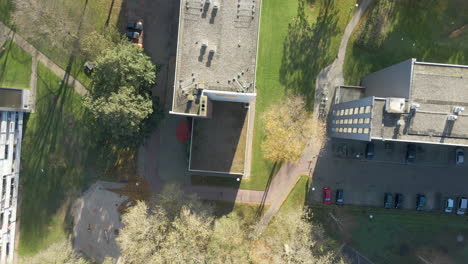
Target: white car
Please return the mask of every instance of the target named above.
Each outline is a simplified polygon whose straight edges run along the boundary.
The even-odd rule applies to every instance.
[[[450,198],[449,198],[445,201],[444,212],[447,213],[451,213],[453,212],[454,204],[454,200]]]
[[[458,200],[458,205],[457,214],[460,215],[464,215],[467,209],[468,204],[468,200],[464,197],[459,197]]]
[[[460,148],[457,148],[455,151],[455,160],[457,165],[460,165],[464,163],[464,150]]]

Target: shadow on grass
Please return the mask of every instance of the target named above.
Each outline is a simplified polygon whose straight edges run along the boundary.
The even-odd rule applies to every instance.
[[[331,38],[339,32],[338,25],[338,12],[335,7],[335,0],[321,0],[319,15],[315,24],[311,23],[305,12],[309,4],[304,0],[300,0],[299,4],[297,17],[289,25],[288,34],[284,42],[282,63],[280,70],[280,81],[286,88],[294,93],[303,95],[308,109],[312,109],[314,98],[316,77],[322,69],[332,62],[334,58],[330,55],[328,50],[331,44]]]
[[[282,163],[276,162],[275,162],[272,167],[270,171],[270,172],[262,198],[261,202],[258,208],[257,209],[255,216],[257,219],[261,217],[265,208],[266,199],[268,195],[270,189],[271,183],[274,177],[281,167]]]
[[[369,7],[362,21],[350,41],[344,66],[345,84],[358,85],[362,77],[370,73],[414,57],[419,61],[423,61],[443,63],[468,64],[468,50],[466,43],[468,36],[467,31],[456,37],[449,37],[453,31],[467,24],[466,15],[468,11],[468,1],[442,1],[431,0],[427,1],[375,1]]]

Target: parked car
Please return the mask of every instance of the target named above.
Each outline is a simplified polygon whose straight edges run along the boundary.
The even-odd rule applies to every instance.
[[[413,144],[409,144],[407,145],[406,162],[409,163],[413,163],[415,162],[416,154],[416,146]]]
[[[323,203],[329,205],[327,204],[331,204],[331,188],[327,187],[324,187],[323,190]]]
[[[135,45],[141,47],[139,48],[143,48],[143,21],[141,20],[137,20],[139,21],[129,22],[127,24],[127,30],[126,35],[129,40]]]
[[[127,31],[131,31],[142,32],[143,30],[143,21],[139,20],[140,21],[132,21],[127,23]]]
[[[454,204],[454,200],[450,198],[449,198],[445,201],[444,208],[444,212],[447,213],[451,213],[453,212]]]
[[[421,211],[423,211],[425,208],[426,202],[426,198],[424,194],[417,194],[416,206],[416,210]]]
[[[399,193],[398,192],[395,196],[395,202],[394,206],[396,209],[400,209],[402,208],[403,200],[403,194]]]
[[[393,197],[391,193],[385,193],[384,198],[384,208],[389,209],[393,207]]]
[[[457,215],[464,215],[467,209],[468,201],[465,197],[459,197],[458,200],[457,205],[458,203]]]
[[[460,165],[464,163],[464,150],[461,148],[456,148],[455,153],[455,157],[456,165]]]
[[[371,142],[369,142],[366,146],[366,151],[365,155],[366,159],[371,160],[373,159],[374,155],[374,144]]]
[[[343,205],[344,202],[343,189],[337,189],[336,194],[336,204],[339,205]]]

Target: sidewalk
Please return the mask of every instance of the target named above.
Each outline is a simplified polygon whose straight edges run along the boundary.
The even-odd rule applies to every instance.
[[[12,39],[12,41],[24,50],[30,54],[33,58],[33,62],[39,62],[43,64],[48,68],[55,74],[67,82],[76,92],[82,96],[87,94],[87,90],[80,82],[76,80],[67,72],[61,68],[51,60],[20,36],[0,21],[0,33],[1,39]]]

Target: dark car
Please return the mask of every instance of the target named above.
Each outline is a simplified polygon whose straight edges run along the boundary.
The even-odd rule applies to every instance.
[[[344,200],[343,191],[342,189],[337,189],[336,194],[336,204],[339,205],[343,205]]]
[[[126,35],[128,39],[132,40],[134,39],[138,39],[140,37],[140,33],[135,31],[127,31]]]
[[[391,193],[385,193],[384,198],[384,208],[389,209],[393,207],[392,202],[393,204],[393,197]]]
[[[141,21],[137,21],[135,22],[128,22],[127,25],[127,31],[134,31],[139,32],[143,31],[143,22]]]
[[[395,196],[395,202],[394,207],[397,209],[401,209],[403,204],[403,195],[401,193],[397,193]]]
[[[371,160],[373,159],[374,155],[374,144],[370,142],[369,142],[366,147],[366,151],[365,155],[366,159]]]
[[[426,203],[426,199],[425,195],[421,194],[417,194],[416,209],[416,210],[421,211],[423,211],[425,207]]]
[[[406,162],[409,163],[413,163],[415,162],[416,154],[416,146],[413,144],[409,144],[407,145]]]

